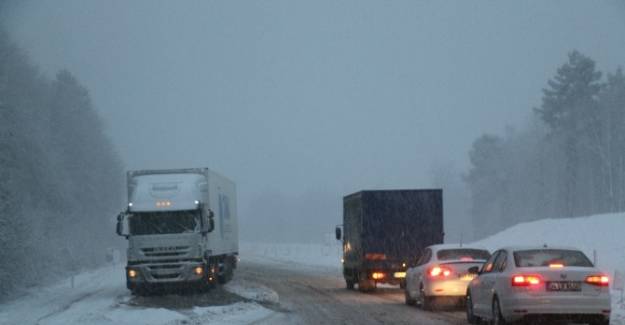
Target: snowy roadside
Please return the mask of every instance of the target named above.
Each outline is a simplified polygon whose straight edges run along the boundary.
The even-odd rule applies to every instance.
[[[125,287],[125,278],[123,265],[115,265],[80,274],[74,278],[74,289],[69,278],[54,285],[31,290],[27,295],[0,306],[0,325],[24,324],[59,325],[86,324],[134,324],[154,324],[159,325],[188,324],[249,324],[268,317],[275,312],[260,304],[277,303],[277,294],[268,288],[251,284],[235,279],[223,288],[223,292],[236,298],[224,299],[218,296],[207,303],[202,304],[198,297],[185,297],[173,296],[136,298],[131,295]],[[229,304],[215,307],[212,302],[220,298]],[[192,302],[188,304],[171,304],[182,300]],[[206,295],[217,295],[224,294],[217,290]]]
[[[330,271],[341,270],[342,247],[339,241],[322,244],[299,244],[291,243],[287,244],[269,243],[242,243],[240,246],[241,258],[265,263],[269,262],[291,268],[321,268]]]

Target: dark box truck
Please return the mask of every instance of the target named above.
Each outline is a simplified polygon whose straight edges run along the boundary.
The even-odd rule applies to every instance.
[[[357,283],[360,291],[373,291],[378,283],[398,284],[403,287],[407,265],[414,264],[426,246],[443,243],[443,212],[442,189],[427,189],[425,190],[365,190],[343,197],[343,234],[338,226],[336,232],[337,239],[343,239],[343,272],[347,288],[352,290]]]

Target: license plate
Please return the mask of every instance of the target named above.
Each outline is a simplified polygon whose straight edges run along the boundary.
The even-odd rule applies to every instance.
[[[406,272],[395,272],[394,275],[395,278],[405,278],[406,276]]]
[[[572,292],[581,291],[581,282],[565,281],[561,281],[557,282],[547,282],[547,291],[563,291]]]

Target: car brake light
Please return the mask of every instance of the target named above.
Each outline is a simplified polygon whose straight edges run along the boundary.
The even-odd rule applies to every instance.
[[[542,281],[539,275],[516,275],[512,277],[512,286],[524,287],[527,286],[537,285],[541,284]]]
[[[463,261],[473,261],[474,259],[472,257],[468,256],[463,256],[465,257],[461,257],[460,260]]]
[[[429,272],[430,276],[435,277],[441,276],[446,277],[450,275],[451,274],[451,270],[447,268],[443,267],[436,266],[432,268],[431,268]]]
[[[591,285],[600,286],[608,286],[609,284],[609,277],[605,275],[592,275],[587,277],[585,282]]]
[[[564,265],[559,263],[555,263],[553,264],[549,264],[549,267],[552,268],[563,268],[564,266]]]

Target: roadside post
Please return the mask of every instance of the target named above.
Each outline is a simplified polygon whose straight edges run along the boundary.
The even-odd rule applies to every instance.
[[[624,301],[625,278],[625,274],[621,271],[619,270],[615,270],[614,274],[614,278],[613,285],[612,289],[620,291],[620,299],[619,304],[623,303]]]

